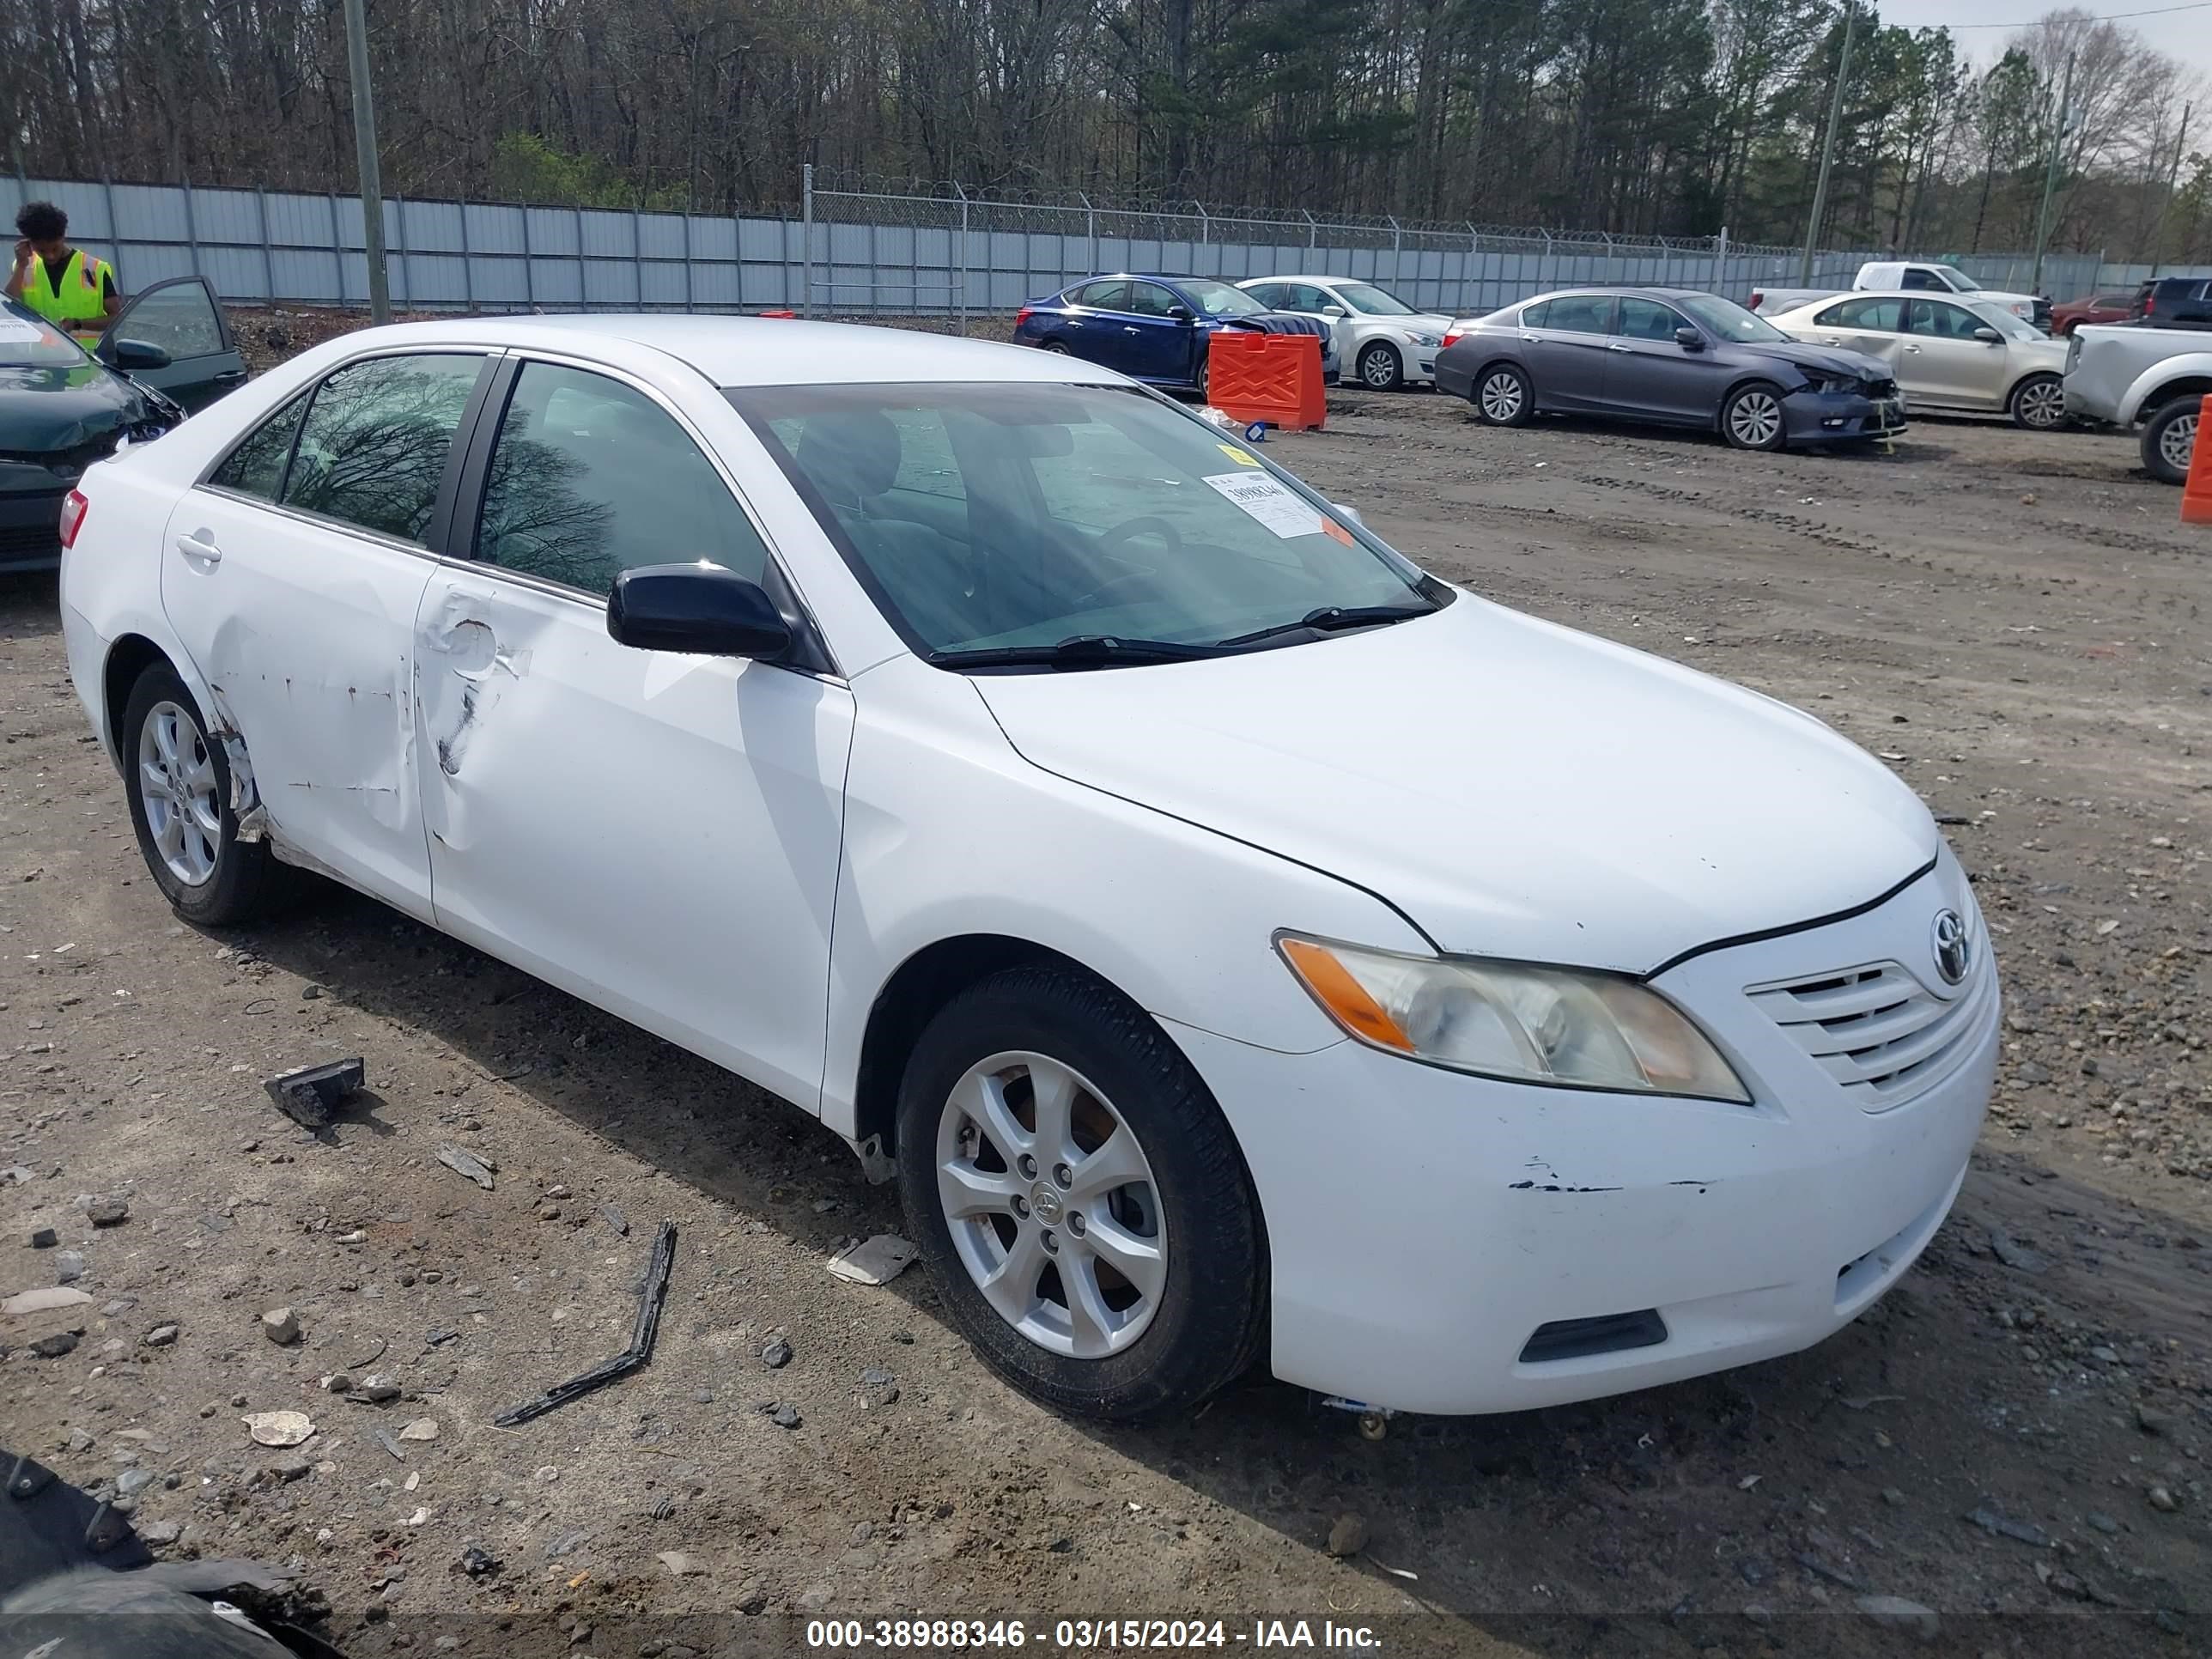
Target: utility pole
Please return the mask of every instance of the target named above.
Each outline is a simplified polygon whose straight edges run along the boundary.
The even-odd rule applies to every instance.
[[[2168,184],[2154,228],[2152,249],[2153,257],[2149,275],[2155,279],[2161,264],[2166,221],[2176,191],[2179,169],[2186,149],[2186,136],[2194,104],[2185,102],[2181,118],[2179,133],[2177,139],[2173,162],[2169,171]]]
[[[360,189],[363,210],[368,282],[373,324],[384,325],[391,319],[381,205],[380,174],[371,85],[364,0],[343,0]]]
[[[2037,226],[2034,258],[2029,289],[2039,293],[2046,244],[2049,216],[2064,137],[2071,119],[2070,100],[2075,55],[2069,49],[2049,158]]]
[[[1800,288],[1811,288],[1816,243],[1825,211],[1826,196],[1847,82],[1856,13],[1856,0],[1845,0],[1844,28],[1814,199],[1808,220],[1799,279]]]

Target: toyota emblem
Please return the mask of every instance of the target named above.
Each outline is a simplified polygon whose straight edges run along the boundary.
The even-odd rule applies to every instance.
[[[1966,922],[1957,912],[1948,908],[1936,915],[1933,925],[1934,957],[1937,969],[1947,984],[1956,986],[1965,979],[1971,965],[1972,953]]]

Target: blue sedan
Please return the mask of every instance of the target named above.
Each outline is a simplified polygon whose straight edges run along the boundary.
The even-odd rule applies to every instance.
[[[1155,274],[1121,274],[1086,278],[1048,297],[1030,301],[1018,312],[1014,343],[1066,353],[1153,384],[1192,389],[1203,397],[1207,390],[1210,337],[1223,328],[1313,334],[1321,337],[1324,381],[1335,379],[1334,335],[1325,321],[1267,308],[1242,289],[1210,277]]]

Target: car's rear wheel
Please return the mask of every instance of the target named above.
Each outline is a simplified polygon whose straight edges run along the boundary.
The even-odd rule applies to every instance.
[[[1780,392],[1767,383],[1754,383],[1740,388],[1731,394],[1722,410],[1721,429],[1727,441],[1735,447],[1770,452],[1783,448],[1786,434]]]
[[[1048,353],[1059,355],[1068,355],[1068,349],[1063,342],[1057,340],[1048,340],[1042,343],[1041,349]]]
[[[2008,401],[2008,411],[2016,426],[2039,431],[2052,430],[2063,425],[2066,418],[2063,376],[2048,373],[2028,375],[2015,386]]]
[[[1368,388],[1381,391],[1396,391],[1404,384],[1402,362],[1396,349],[1387,343],[1375,341],[1362,349],[1357,361],[1357,372],[1359,380]]]
[[[242,922],[275,908],[292,895],[295,873],[275,860],[265,842],[240,842],[231,801],[231,769],[221,744],[211,739],[191,693],[167,663],[147,668],[132,686],[118,731],[128,802],[142,854],[156,884],[179,915],[194,923],[215,927]]]
[[[901,1085],[898,1126],[901,1197],[933,1279],[961,1331],[994,1370],[1049,1405],[1085,1416],[1125,1422],[1193,1407],[1246,1370],[1258,1350],[1265,1313],[1266,1254],[1255,1194],[1227,1123],[1194,1069],[1151,1018],[1109,988],[1070,969],[1035,966],[1001,972],[961,994],[934,1018],[915,1048]]]
[[[2140,441],[2143,467],[2155,480],[2179,486],[2186,483],[2200,423],[2201,398],[2194,394],[2170,400],[2151,416]]]
[[[1477,379],[1471,395],[1479,417],[1488,425],[1513,427],[1527,424],[1534,411],[1533,388],[1525,373],[1515,365],[1501,363],[1486,368]]]

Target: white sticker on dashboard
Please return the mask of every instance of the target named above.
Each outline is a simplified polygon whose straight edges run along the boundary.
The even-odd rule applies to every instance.
[[[42,341],[46,337],[46,331],[39,325],[21,319],[0,314],[0,341],[33,343]]]
[[[1287,538],[1322,532],[1324,524],[1320,511],[1267,475],[1250,471],[1206,477],[1203,481],[1279,538]]]

